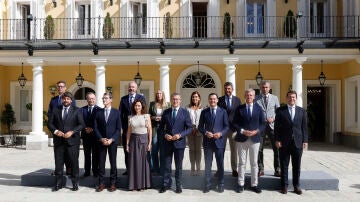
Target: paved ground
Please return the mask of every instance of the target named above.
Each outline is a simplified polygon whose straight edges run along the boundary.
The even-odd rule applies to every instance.
[[[8,148],[0,147],[0,201],[49,201],[53,202],[60,201],[108,201],[112,200],[121,201],[168,201],[204,201],[208,202],[213,201],[226,201],[226,202],[243,200],[250,201],[293,201],[297,200],[302,201],[360,201],[360,150],[340,146],[325,144],[310,144],[309,150],[304,152],[302,166],[302,170],[322,170],[340,179],[340,191],[326,191],[304,190],[303,195],[299,196],[290,192],[285,196],[276,191],[263,190],[262,194],[256,194],[247,190],[240,194],[236,193],[232,190],[225,190],[225,192],[220,194],[214,191],[204,195],[200,190],[194,190],[184,189],[182,194],[177,194],[171,191],[161,194],[156,190],[147,190],[143,192],[130,192],[123,190],[118,190],[113,193],[106,191],[97,194],[94,189],[86,187],[80,187],[79,191],[75,193],[68,189],[63,189],[55,193],[51,192],[51,187],[28,187],[20,186],[20,179],[21,175],[44,168],[54,168],[53,151],[51,147],[42,151],[30,151],[19,148]],[[272,170],[272,152],[269,148],[265,150],[265,170]],[[122,147],[118,149],[118,168],[124,168],[122,151]],[[228,150],[225,156],[225,170],[230,172],[230,162]],[[184,169],[190,169],[188,155],[185,155],[184,164]],[[82,167],[83,157],[82,154],[80,160],[81,167]]]

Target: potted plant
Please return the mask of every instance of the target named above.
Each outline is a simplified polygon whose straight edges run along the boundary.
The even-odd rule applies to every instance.
[[[165,23],[166,38],[172,38],[172,22],[170,14],[170,12],[167,12],[165,17],[165,21],[166,25]]]
[[[14,112],[11,104],[7,103],[6,105],[5,103],[5,109],[6,110],[2,111],[1,118],[1,123],[6,125],[8,131],[7,132],[8,136],[4,136],[4,141],[2,142],[11,144],[11,143],[8,138],[10,138],[11,131],[12,125],[16,123],[15,112]]]
[[[227,11],[224,15],[223,24],[223,34],[224,38],[229,38],[233,35],[234,31],[234,23],[231,22],[231,17],[229,13]],[[230,34],[230,22],[231,23],[231,36]]]
[[[103,35],[104,39],[110,39],[114,32],[114,28],[109,12],[107,12],[106,17],[104,19],[103,31]]]
[[[296,22],[296,18],[291,10],[289,10],[286,17],[283,28],[285,36],[288,37],[292,38],[292,37],[296,36],[297,27]]]
[[[44,28],[44,37],[46,40],[53,39],[55,30],[55,25],[54,20],[51,15],[48,15],[46,18]]]

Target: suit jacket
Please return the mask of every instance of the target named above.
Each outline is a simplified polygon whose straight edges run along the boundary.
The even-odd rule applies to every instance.
[[[52,114],[53,108],[57,107],[62,106],[62,101],[61,96],[57,95],[59,96],[56,96],[52,97],[49,104],[48,113],[48,117],[50,117],[51,112]],[[76,105],[76,103],[74,99],[73,102],[72,101],[71,106],[75,107]]]
[[[219,97],[218,106],[219,106],[226,110],[227,112],[230,125],[229,126],[232,131],[236,131],[236,129],[233,124],[233,122],[235,114],[236,109],[241,105],[241,102],[239,98],[233,95],[231,101],[231,107],[229,108],[227,107],[226,102],[226,95]]]
[[[160,124],[157,130],[157,134],[158,134],[160,138],[165,138],[165,134],[173,135],[177,134],[181,134],[181,138],[175,141],[164,141],[164,148],[171,148],[172,146],[178,149],[184,149],[186,146],[186,136],[191,133],[192,129],[192,125],[189,113],[186,109],[180,107],[178,111],[174,122],[172,122],[172,108],[166,109],[163,114],[161,120]]]
[[[262,110],[260,106],[256,103],[253,103],[253,106],[252,115],[250,119],[248,119],[247,112],[246,104],[240,105],[236,111],[235,117],[233,123],[237,131],[237,133],[234,140],[238,142],[245,142],[248,138],[248,137],[241,133],[241,129],[248,130],[258,130],[257,134],[251,137],[251,140],[255,143],[260,142],[262,132],[265,128],[265,124]]]
[[[209,107],[208,107],[201,112],[198,129],[203,135],[203,147],[210,147],[214,145],[218,148],[225,148],[226,142],[226,136],[227,132],[229,129],[229,122],[227,113],[224,108],[218,107],[217,106],[215,120],[212,120],[211,112],[211,108]],[[219,139],[209,138],[205,135],[206,131],[211,131],[209,132],[215,133],[220,132],[222,135]]]
[[[296,106],[295,111],[294,121],[291,121],[289,110],[287,105],[279,107],[276,112],[275,129],[274,127],[275,140],[281,142],[283,147],[285,147],[291,144],[293,138],[297,148],[302,148],[303,143],[307,143],[308,142],[307,119],[306,112],[303,108]]]
[[[131,114],[131,107],[129,101],[129,95],[126,95],[121,98],[119,107],[121,122],[123,132],[123,136],[124,134],[126,137],[128,125],[128,119]],[[142,100],[146,105],[145,97],[137,93],[136,93],[134,101],[137,100]]]
[[[51,133],[54,134],[55,130],[59,130],[65,133],[69,131],[74,131],[73,135],[69,138],[65,139],[65,138],[54,135],[53,140],[54,146],[57,146],[61,144],[74,145],[79,145],[80,143],[80,137],[79,133],[85,126],[85,124],[80,109],[76,107],[70,106],[68,110],[68,114],[66,119],[64,121],[62,118],[62,114],[63,106],[58,106],[60,107],[53,108],[53,112],[50,115],[47,126]]]
[[[81,109],[83,117],[85,123],[85,127],[89,127],[94,129],[94,122],[95,116],[97,112],[103,108],[98,107],[100,106],[94,105],[94,106],[91,114],[88,113],[88,105],[85,106],[81,108]],[[81,133],[82,138],[85,139],[93,138],[94,135],[88,134],[87,135],[84,129],[83,129]]]
[[[108,117],[108,121],[106,123],[105,116],[105,109],[102,109],[98,110],[95,116],[94,123],[94,128],[95,134],[98,140],[101,140],[101,138],[105,138],[109,139],[112,138],[115,144],[118,145],[119,143],[119,139],[121,128],[120,112],[116,109],[112,107],[110,111],[110,113]]]
[[[275,118],[276,114],[275,112],[276,110],[280,105],[277,96],[270,94],[268,96],[268,102],[266,107],[265,104],[263,97],[265,95],[261,94],[256,96],[255,101],[261,108],[262,109],[265,121],[266,123],[266,119],[269,118]],[[268,125],[272,128],[273,130],[274,128],[274,122],[273,122]]]

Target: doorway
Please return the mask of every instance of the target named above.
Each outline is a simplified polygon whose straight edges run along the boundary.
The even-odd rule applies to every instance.
[[[307,90],[307,121],[308,129],[309,141],[314,142],[326,142],[327,139],[326,134],[326,123],[329,121],[326,119],[329,119],[327,113],[326,107],[328,103],[326,99],[328,97],[327,94],[328,90],[327,87],[308,87]]]
[[[192,3],[193,11],[193,37],[196,38],[207,38],[207,2],[194,2]]]

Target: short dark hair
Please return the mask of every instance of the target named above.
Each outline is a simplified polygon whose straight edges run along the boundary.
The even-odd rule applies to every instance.
[[[63,83],[66,87],[66,82],[62,80],[61,80],[56,83],[57,85],[61,83]]]
[[[208,96],[208,100],[211,96],[215,95],[217,99],[218,97],[219,96],[215,93],[210,93]]]
[[[108,92],[107,92],[102,95],[105,96],[105,95],[109,96],[110,100],[111,99],[113,98],[112,93]]]
[[[232,82],[225,82],[224,85],[224,87],[231,86],[233,89],[233,85]]]
[[[297,99],[297,92],[294,90],[289,90],[286,95],[286,97],[287,97],[292,94],[295,94]]]
[[[71,93],[67,91],[64,93],[63,92],[62,98],[65,97],[67,97],[71,99],[72,101],[73,99],[73,97],[72,93]]]
[[[145,102],[139,99],[137,99],[134,101],[133,102],[131,106],[131,111],[134,116],[136,113],[135,108],[135,104],[138,102],[140,102],[142,107],[141,112],[141,114],[146,114],[146,108],[147,110],[146,105],[147,104],[143,103]]]

